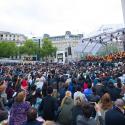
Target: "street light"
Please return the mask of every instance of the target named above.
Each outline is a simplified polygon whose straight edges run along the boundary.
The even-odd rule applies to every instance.
[[[40,39],[38,39],[38,46],[37,57],[37,61],[40,61]]]

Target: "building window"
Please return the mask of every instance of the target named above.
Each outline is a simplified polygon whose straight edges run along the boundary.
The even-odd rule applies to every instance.
[[[3,37],[3,34],[1,34],[1,37]]]

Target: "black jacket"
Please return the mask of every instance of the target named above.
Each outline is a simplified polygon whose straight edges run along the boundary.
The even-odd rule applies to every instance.
[[[0,122],[4,120],[7,120],[8,118],[8,112],[6,111],[0,110]]]
[[[82,107],[80,106],[74,106],[72,110],[72,125],[76,125],[76,120],[78,115],[83,115]]]
[[[91,118],[87,118],[83,116],[85,115],[79,115],[78,114],[77,119],[76,125],[97,125],[96,121],[94,120],[96,119]]]
[[[57,109],[57,102],[55,98],[49,95],[44,98],[43,99],[40,105],[40,106],[39,110],[43,112],[43,118],[46,120],[55,120],[55,112]]]
[[[111,100],[114,101],[119,98],[120,98],[120,94],[121,90],[117,88],[113,87],[114,88],[108,87],[107,90],[111,97]]]
[[[125,125],[125,115],[116,107],[114,107],[114,108],[106,112],[105,119],[105,125]]]
[[[42,123],[36,120],[34,121],[28,121],[22,125],[42,125]]]

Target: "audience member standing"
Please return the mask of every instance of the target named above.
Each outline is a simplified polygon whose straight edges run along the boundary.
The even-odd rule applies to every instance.
[[[125,125],[125,112],[124,108],[123,108],[125,104],[123,100],[121,99],[117,99],[115,102],[115,106],[111,109],[108,111],[107,112],[105,116],[105,125]]]
[[[27,112],[29,109],[31,107],[29,102],[25,101],[26,95],[27,94],[23,91],[19,93],[18,94],[15,99],[15,101],[10,111],[9,125],[20,125],[24,124],[27,120]]]
[[[53,88],[52,87],[48,87],[47,91],[48,95],[45,97],[43,99],[40,105],[39,109],[43,114],[43,118],[46,120],[55,120],[55,113],[58,107],[57,106],[57,102],[55,98],[53,96],[52,98]]]

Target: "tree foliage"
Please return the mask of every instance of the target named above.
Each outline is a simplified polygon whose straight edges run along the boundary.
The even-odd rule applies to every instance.
[[[45,57],[52,56],[56,53],[57,49],[56,47],[53,47],[52,43],[48,38],[44,38],[46,39],[43,39],[42,43],[42,47],[40,51],[41,56],[44,58]]]
[[[34,55],[41,56],[42,58],[50,56],[54,56],[55,52],[56,54],[57,48],[55,47],[53,47],[52,43],[49,39],[45,38],[46,39],[43,39],[42,47],[39,46],[39,43],[36,43],[31,40],[30,39],[25,41],[23,45],[18,47],[15,42],[9,42],[3,41],[5,42],[0,42],[0,57],[7,57],[20,55],[24,54],[29,55]]]
[[[38,46],[37,43],[36,43],[31,40],[26,40],[26,41],[22,47],[21,45],[19,49],[20,53],[21,54],[34,55],[36,54],[38,50]]]
[[[0,42],[0,57],[7,57],[7,58],[11,56],[15,56],[16,55],[18,50],[17,51],[17,47],[15,42],[10,42],[2,41],[4,42]]]

